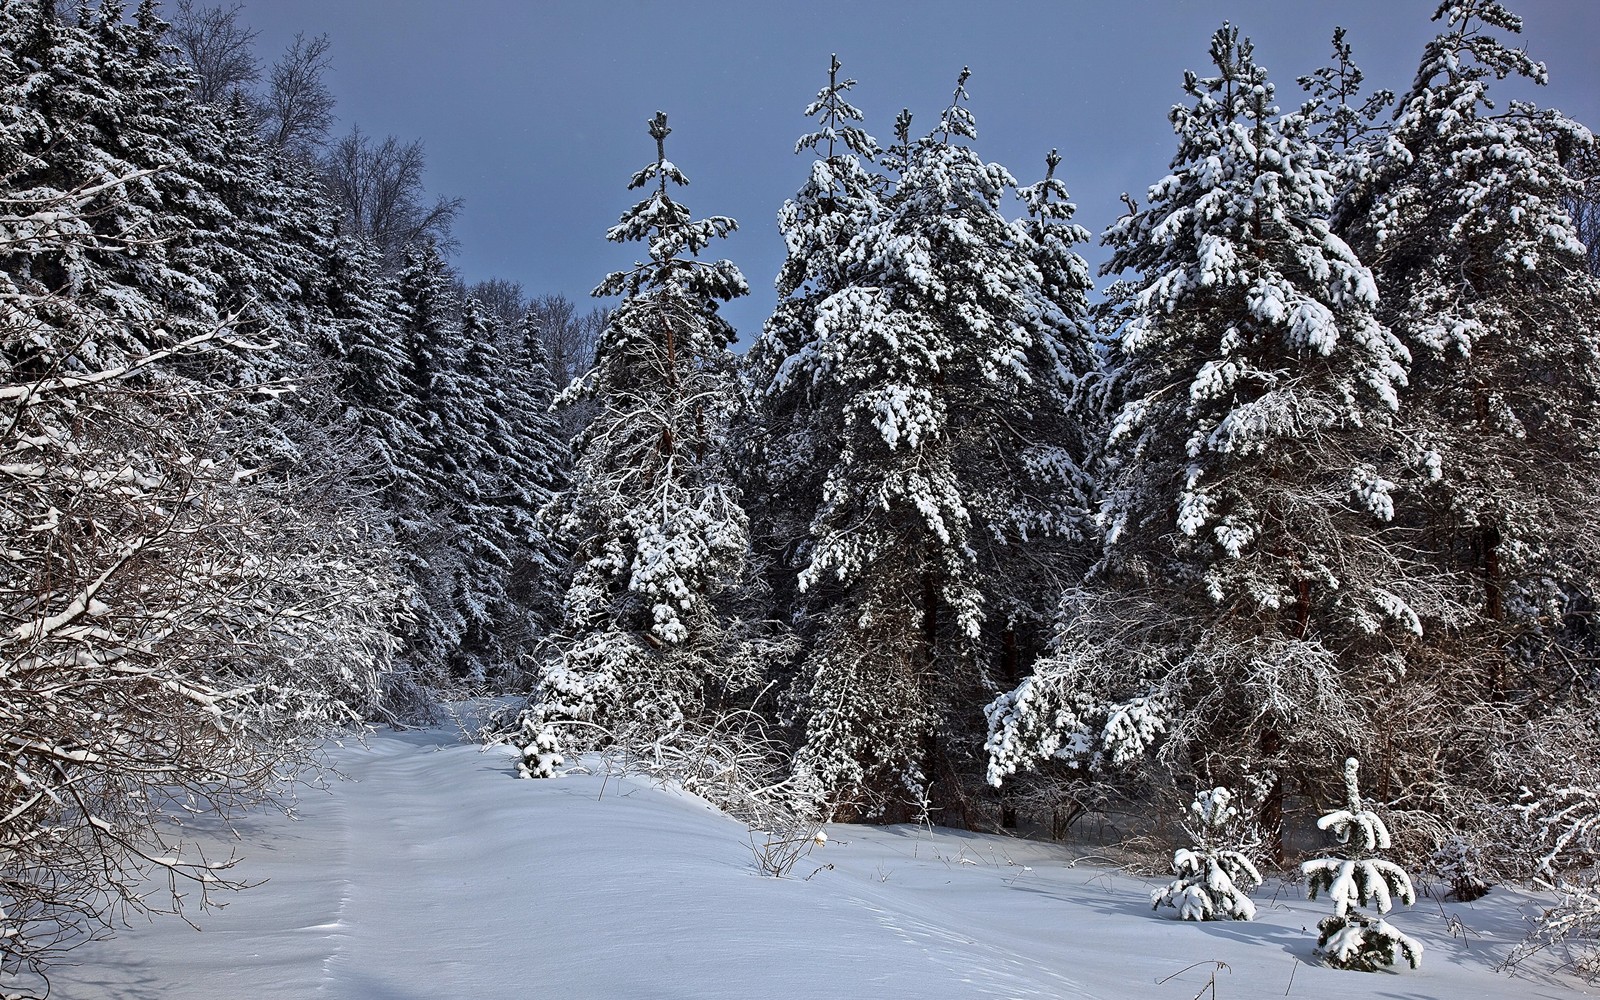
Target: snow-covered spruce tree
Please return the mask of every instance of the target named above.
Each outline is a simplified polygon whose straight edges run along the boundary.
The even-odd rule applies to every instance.
[[[602,334],[593,368],[566,390],[565,397],[594,401],[597,413],[576,443],[578,457],[571,489],[557,500],[549,517],[573,552],[572,578],[565,597],[558,653],[543,665],[534,700],[523,718],[529,774],[543,773],[536,761],[562,747],[650,743],[681,722],[727,706],[753,679],[755,662],[739,623],[725,619],[718,605],[741,575],[747,548],[746,522],[724,453],[727,423],[737,395],[729,346],[735,332],[717,313],[717,303],[748,292],[743,276],[731,262],[698,259],[713,240],[734,230],[734,220],[719,215],[696,221],[670,194],[668,184],[687,184],[685,175],[665,156],[668,119],[660,112],[648,123],[658,156],[632,178],[629,187],[651,189],[606,235],[614,242],[645,242],[649,259],[605,278],[594,294],[624,296]]]
[[[434,246],[408,250],[398,280],[396,327],[402,346],[401,382],[412,389],[404,411],[419,449],[404,459],[419,486],[418,509],[399,512],[399,533],[413,540],[417,622],[409,653],[418,668],[447,667],[450,678],[476,683],[498,682],[545,631],[531,609],[540,595],[513,596],[513,575],[532,547],[545,542],[535,522],[538,509],[550,499],[548,440],[537,436],[549,423],[523,396],[528,383],[500,354],[495,329],[474,300],[458,301],[452,275]]]
[[[396,288],[380,274],[381,257],[367,240],[347,235],[337,239],[320,281],[329,316],[322,347],[333,367],[332,392],[344,403],[344,418],[352,438],[374,452],[376,458],[366,472],[367,485],[379,493],[383,505],[392,511],[419,508],[422,483],[410,458],[421,451],[409,409],[417,391],[407,377],[404,347],[394,323]]]
[[[1416,898],[1409,876],[1396,864],[1375,856],[1375,852],[1391,848],[1389,829],[1378,815],[1363,807],[1357,786],[1358,760],[1353,757],[1345,760],[1346,807],[1324,815],[1318,822],[1319,828],[1337,836],[1346,856],[1308,860],[1300,866],[1308,881],[1309,898],[1314,900],[1324,892],[1334,904],[1334,914],[1319,921],[1318,952],[1331,967],[1360,971],[1373,971],[1395,965],[1402,956],[1413,969],[1419,967],[1423,946],[1385,921],[1395,899],[1410,906]],[[1377,911],[1377,918],[1362,912],[1358,907],[1369,907]]]
[[[813,380],[803,364],[791,360],[815,339],[819,305],[860,278],[861,261],[849,252],[852,241],[883,216],[886,179],[871,168],[878,151],[877,141],[859,125],[863,114],[846,99],[856,80],[841,77],[837,56],[831,58],[828,83],[803,113],[817,120],[817,129],[800,136],[794,151],[815,153],[806,182],[778,213],[778,225],[788,250],[775,281],[779,302],[748,354],[745,375],[750,403],[743,428],[745,496],[749,499],[753,551],[765,564],[775,606],[793,613],[803,607],[798,590],[798,574],[810,557],[810,524],[821,503],[823,478],[838,456],[844,413],[832,383]]]
[[[781,363],[775,386],[808,394],[811,406],[837,429],[837,450],[815,455],[826,462],[800,583],[812,633],[795,689],[806,729],[795,772],[825,803],[851,815],[903,816],[920,809],[931,781],[966,814],[962,781],[976,771],[979,720],[968,711],[985,690],[986,664],[980,661],[987,600],[995,605],[993,646],[1017,617],[1007,573],[1022,575],[1028,545],[1045,554],[1082,536],[1085,506],[1079,456],[1069,449],[1068,400],[1090,357],[1081,309],[1082,269],[1060,253],[1074,232],[1038,222],[1013,225],[1000,209],[1015,183],[1003,167],[982,162],[968,144],[976,131],[965,101],[965,71],[935,133],[913,142],[902,126],[906,154],[895,189],[878,209],[865,182],[845,193],[855,207],[844,218],[859,231],[818,240],[826,279],[843,285],[808,303],[791,294],[786,307],[815,312],[808,335]],[[1055,183],[1029,191],[1036,213],[1060,216]],[[843,261],[826,263],[830,245]]]
[[[1175,851],[1171,867],[1177,878],[1163,889],[1152,891],[1153,909],[1165,905],[1175,907],[1181,919],[1195,921],[1222,919],[1252,920],[1255,914],[1255,906],[1248,896],[1249,890],[1261,884],[1261,876],[1243,849],[1243,817],[1230,790],[1221,786],[1197,792],[1183,828],[1192,839],[1192,846]]]
[[[451,275],[436,246],[407,247],[396,281],[393,326],[399,342],[400,378],[409,393],[400,403],[402,417],[409,425],[416,450],[399,455],[418,487],[416,507],[396,510],[396,534],[404,551],[413,588],[411,609],[414,621],[407,638],[406,656],[413,666],[439,684],[445,683],[459,654],[474,607],[461,594],[477,528],[475,516],[482,494],[476,477],[478,444],[470,426],[472,411],[462,385],[463,350]]]
[[[1098,397],[1105,384],[1088,300],[1094,284],[1086,260],[1073,248],[1091,237],[1085,228],[1070,222],[1076,210],[1061,179],[1055,175],[1062,158],[1054,148],[1047,155],[1044,179],[1016,190],[1026,209],[1026,217],[1014,223],[1017,250],[1027,255],[1040,283],[1029,295],[1029,308],[1039,310],[1028,324],[1036,329],[1028,349],[1035,366],[1028,379],[1043,381],[1041,388],[1021,393],[1022,411],[1009,416],[1032,440],[1017,451],[1026,473],[1018,477],[992,466],[978,476],[992,484],[1012,481],[1025,488],[988,499],[991,511],[978,513],[979,521],[990,526],[980,546],[980,568],[990,626],[989,656],[1001,684],[1016,684],[1048,639],[1053,613],[1062,589],[1081,580],[1099,536],[1089,513],[1098,499],[1090,463],[1099,451]],[[964,479],[985,464],[983,456],[994,453],[993,437],[973,435],[970,457],[959,460]],[[971,415],[975,427],[980,409],[981,405]]]
[[[571,448],[554,409],[557,389],[551,376],[549,358],[535,315],[529,311],[518,320],[512,338],[501,337],[507,370],[498,374],[500,406],[506,430],[501,453],[509,528],[514,538],[508,595],[527,630],[524,635],[506,638],[519,659],[525,659],[558,623],[565,560],[550,527],[540,516],[569,485],[572,461]]]
[[[527,408],[515,404],[510,397],[522,390],[522,383],[500,355],[494,323],[473,297],[462,302],[459,324],[462,352],[459,378],[464,446],[473,463],[466,476],[473,484],[471,506],[464,512],[469,530],[463,533],[461,562],[456,585],[456,601],[468,611],[462,645],[452,665],[454,673],[480,684],[520,657],[534,638],[535,628],[525,609],[514,605],[508,590],[516,551],[533,540],[537,490],[547,502],[546,484],[533,482],[519,459],[527,452],[512,417]]]
[[[1104,772],[1131,767],[1159,780],[1264,780],[1261,821],[1275,857],[1286,783],[1362,733],[1369,697],[1402,669],[1401,649],[1419,630],[1416,604],[1431,601],[1380,539],[1394,513],[1392,473],[1383,466],[1407,359],[1403,346],[1376,320],[1377,295],[1370,273],[1321,218],[1331,205],[1330,179],[1298,116],[1278,117],[1271,84],[1235,28],[1226,24],[1212,38],[1213,77],[1186,76],[1187,103],[1170,114],[1180,145],[1169,176],[1149,189],[1150,205],[1114,223],[1103,240],[1114,250],[1105,270],[1137,274],[1113,286],[1106,309],[1114,390],[1103,472],[1105,550],[1092,580],[1064,597],[1055,648],[1020,686],[989,705],[989,779],[997,785],[1020,768],[1057,755]]]
[[[1589,132],[1558,113],[1515,101],[1497,114],[1488,98],[1489,80],[1516,74],[1543,84],[1546,68],[1500,39],[1521,29],[1521,20],[1496,0],[1449,0],[1434,13],[1445,30],[1426,46],[1416,79],[1395,120],[1341,200],[1336,226],[1373,268],[1384,299],[1381,317],[1407,345],[1414,359],[1403,410],[1407,486],[1420,496],[1400,521],[1419,556],[1447,575],[1462,614],[1429,645],[1426,674],[1460,701],[1553,704],[1575,665],[1593,653],[1581,637],[1584,602],[1595,591],[1589,556],[1600,542],[1600,451],[1596,447],[1595,403],[1600,397],[1600,283],[1586,270],[1585,253],[1568,213],[1569,199],[1581,189],[1565,165],[1594,142]]]
[[[565,485],[566,445],[557,440],[555,418],[549,411],[554,394],[540,344],[522,345],[508,355],[502,352],[495,324],[471,295],[462,305],[460,324],[463,354],[458,380],[464,453],[472,463],[464,473],[472,484],[457,515],[463,520],[457,543],[461,550],[454,601],[466,610],[466,630],[453,666],[456,675],[503,689],[507,671],[515,669],[552,626],[553,590],[559,588],[551,542],[537,516]]]

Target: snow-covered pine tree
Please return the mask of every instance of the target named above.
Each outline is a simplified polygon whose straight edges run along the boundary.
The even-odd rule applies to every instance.
[[[457,675],[504,690],[507,672],[521,663],[552,625],[553,589],[558,586],[551,543],[538,515],[565,485],[566,446],[556,438],[555,419],[549,408],[554,394],[539,344],[531,356],[522,344],[507,358],[495,324],[474,296],[462,303],[460,321],[462,356],[456,382],[462,443],[457,451],[469,465],[462,471],[472,485],[455,505],[458,518],[455,602],[466,613],[466,629],[452,668]]]
[[[1399,563],[1378,539],[1393,510],[1391,475],[1382,464],[1407,360],[1403,346],[1376,320],[1377,294],[1370,273],[1322,219],[1331,204],[1330,179],[1298,116],[1278,117],[1272,86],[1237,29],[1225,24],[1211,40],[1215,76],[1185,76],[1190,101],[1170,113],[1179,144],[1171,175],[1149,188],[1150,205],[1114,223],[1103,240],[1114,250],[1106,273],[1136,272],[1112,288],[1107,310],[1114,395],[1104,465],[1105,552],[1091,584],[1067,591],[1054,650],[1019,687],[990,704],[990,780],[996,784],[1028,763],[1060,755],[1097,769],[1150,765],[1150,776],[1267,777],[1261,818],[1274,854],[1286,780],[1362,730],[1363,696],[1401,668],[1398,646],[1414,636],[1419,617]]]
[[[1320,829],[1334,834],[1344,848],[1343,857],[1321,858],[1304,862],[1300,867],[1307,878],[1310,900],[1325,892],[1334,905],[1334,914],[1319,921],[1318,952],[1331,967],[1369,972],[1392,966],[1402,957],[1413,969],[1419,966],[1424,947],[1384,920],[1396,899],[1409,906],[1416,901],[1409,875],[1397,865],[1374,855],[1391,847],[1389,830],[1380,816],[1363,807],[1357,784],[1359,762],[1353,756],[1345,761],[1344,775],[1347,798],[1346,807],[1326,814],[1317,822]],[[1359,906],[1377,910],[1377,918],[1360,911]]]
[[[415,666],[479,684],[512,667],[544,630],[530,615],[538,596],[512,597],[513,575],[529,547],[544,542],[534,523],[539,503],[548,500],[552,483],[534,480],[547,472],[535,452],[539,445],[521,440],[521,420],[533,406],[517,398],[525,387],[500,356],[496,331],[475,302],[457,300],[453,276],[433,245],[408,249],[398,280],[394,324],[402,346],[400,380],[412,393],[403,406],[417,450],[402,457],[409,469],[406,478],[419,484],[416,509],[398,511],[397,533],[409,540],[416,591],[414,609],[417,619],[408,653]],[[528,426],[538,429],[539,415]]]
[[[1336,227],[1373,267],[1384,299],[1381,315],[1415,358],[1403,409],[1407,487],[1419,496],[1401,522],[1416,549],[1448,580],[1456,614],[1443,620],[1429,675],[1454,698],[1478,702],[1547,702],[1522,696],[1570,675],[1573,649],[1584,595],[1595,592],[1588,556],[1600,543],[1600,451],[1596,447],[1595,402],[1600,396],[1600,285],[1585,267],[1585,251],[1568,214],[1569,199],[1581,189],[1565,165],[1594,142],[1588,131],[1560,114],[1517,101],[1496,113],[1487,95],[1489,81],[1515,74],[1543,84],[1546,68],[1500,39],[1521,30],[1521,20],[1496,0],[1450,0],[1436,9],[1444,30],[1426,47],[1414,84],[1401,103],[1396,119],[1337,207]]]
[[[961,782],[975,771],[979,721],[965,710],[984,692],[988,664],[980,662],[986,600],[996,604],[991,645],[1018,623],[1014,580],[1027,556],[1042,555],[1026,572],[1036,578],[1060,567],[1048,554],[1083,537],[1086,504],[1080,454],[1072,454],[1068,400],[1092,360],[1083,313],[1084,269],[1067,248],[1079,233],[1040,222],[1069,212],[1054,179],[1029,191],[1035,221],[1013,225],[1000,209],[1015,182],[1001,166],[982,162],[968,144],[977,134],[967,100],[965,70],[934,134],[912,141],[905,115],[898,129],[904,152],[898,183],[874,219],[872,198],[854,188],[853,233],[839,262],[820,265],[838,286],[803,306],[815,313],[809,336],[780,365],[777,385],[802,389],[839,429],[810,531],[809,558],[799,577],[815,627],[796,687],[806,730],[795,771],[824,802],[857,815],[899,815],[921,807],[931,777],[966,811]]]
[[[1298,79],[1298,83],[1310,98],[1300,111],[1314,140],[1330,155],[1329,167],[1334,175],[1337,189],[1342,188],[1344,179],[1362,169],[1361,165],[1345,162],[1353,157],[1361,157],[1368,151],[1370,134],[1374,131],[1376,119],[1396,100],[1393,91],[1377,90],[1362,98],[1361,90],[1366,76],[1354,61],[1352,45],[1346,40],[1344,27],[1335,27],[1332,38],[1332,63]]]
[[[1220,787],[1197,791],[1182,828],[1191,837],[1191,847],[1175,851],[1171,867],[1177,878],[1163,889],[1151,891],[1153,909],[1165,905],[1175,907],[1181,920],[1253,919],[1256,909],[1247,892],[1262,883],[1261,876],[1243,848],[1243,817],[1230,788]]]
[[[514,358],[518,376],[524,384],[515,401],[522,411],[516,418],[528,444],[527,453],[519,459],[528,464],[526,489],[545,491],[540,510],[566,488],[571,462],[571,446],[554,411],[559,390],[538,314],[530,309],[519,320],[512,339],[514,347],[507,353]]]
[[[688,180],[666,156],[667,117],[659,112],[648,124],[658,154],[628,185],[650,190],[606,235],[613,242],[645,242],[649,259],[607,277],[595,291],[596,296],[623,295],[600,339],[593,368],[567,388],[565,398],[593,400],[598,411],[579,438],[572,489],[556,503],[552,519],[573,553],[573,577],[565,598],[560,653],[544,664],[534,700],[523,718],[529,775],[543,773],[536,762],[561,747],[654,741],[680,722],[726,706],[753,678],[750,651],[739,645],[739,624],[724,619],[717,604],[742,573],[747,547],[746,523],[725,455],[726,428],[737,397],[730,345],[735,332],[717,312],[717,304],[749,291],[733,263],[698,259],[711,242],[735,229],[734,220],[719,215],[696,221],[668,188]]]

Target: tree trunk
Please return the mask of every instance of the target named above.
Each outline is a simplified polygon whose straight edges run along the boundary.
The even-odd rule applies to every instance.
[[[1269,726],[1261,733],[1260,748],[1262,761],[1270,770],[1272,781],[1262,801],[1259,824],[1265,839],[1264,847],[1270,860],[1279,867],[1283,865],[1285,857],[1283,830],[1285,792],[1283,778],[1278,768],[1276,759],[1281,749],[1281,738],[1277,731]]]

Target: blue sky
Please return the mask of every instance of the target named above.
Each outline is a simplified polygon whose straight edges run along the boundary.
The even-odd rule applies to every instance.
[[[659,108],[674,127],[667,153],[693,181],[681,198],[698,215],[731,214],[741,226],[721,251],[745,270],[753,295],[726,310],[747,342],[773,304],[772,280],[783,257],[775,213],[805,177],[806,162],[791,151],[806,122],[800,112],[825,82],[829,55],[837,51],[873,134],[887,141],[896,111],[909,106],[919,127],[932,128],[963,64],[973,69],[968,87],[979,126],[978,151],[1028,183],[1042,173],[1044,154],[1055,146],[1082,223],[1098,234],[1120,211],[1119,192],[1141,192],[1163,175],[1175,147],[1166,113],[1180,98],[1183,69],[1205,70],[1208,37],[1225,18],[1252,37],[1286,108],[1302,99],[1294,78],[1326,63],[1333,25],[1343,24],[1370,86],[1402,91],[1410,84],[1423,44],[1434,35],[1434,0],[1066,0],[877,3],[678,0],[247,0],[244,12],[268,64],[297,31],[331,36],[340,133],[357,123],[368,133],[426,142],[431,190],[465,199],[455,263],[470,281],[494,276],[520,280],[530,292],[560,292],[581,302],[606,273],[636,259],[636,248],[605,243],[603,232],[633,199],[625,181],[654,154],[644,123]],[[1526,21],[1525,45],[1550,68],[1550,87],[1502,86],[1501,97],[1534,98],[1600,128],[1600,0],[1509,0]]]

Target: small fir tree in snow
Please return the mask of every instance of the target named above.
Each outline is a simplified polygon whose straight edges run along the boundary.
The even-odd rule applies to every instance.
[[[1175,851],[1172,866],[1177,878],[1164,889],[1152,891],[1153,909],[1165,905],[1175,907],[1181,919],[1196,921],[1223,919],[1252,920],[1256,909],[1246,893],[1263,882],[1259,872],[1240,845],[1242,816],[1231,791],[1224,786],[1197,792],[1183,827],[1192,839],[1192,847]]]
[[[518,776],[525,778],[547,778],[554,777],[558,768],[565,764],[565,759],[559,751],[559,743],[554,733],[548,729],[541,729],[534,733],[532,741],[521,749],[521,759],[518,763]]]
[[[1357,785],[1358,761],[1353,756],[1345,761],[1346,807],[1326,814],[1318,822],[1319,828],[1338,837],[1345,856],[1310,860],[1300,866],[1308,881],[1309,899],[1325,893],[1334,905],[1334,914],[1319,921],[1318,952],[1331,967],[1369,972],[1395,965],[1402,957],[1413,968],[1419,967],[1423,946],[1384,920],[1396,899],[1409,906],[1416,901],[1409,875],[1397,865],[1374,855],[1391,847],[1390,834],[1382,818],[1363,806]],[[1360,911],[1359,907],[1368,907],[1378,912],[1376,918]]]

